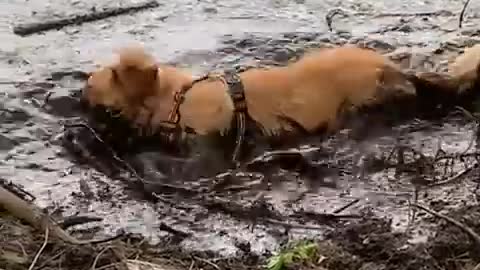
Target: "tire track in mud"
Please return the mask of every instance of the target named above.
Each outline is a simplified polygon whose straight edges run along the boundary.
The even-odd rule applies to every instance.
[[[93,68],[93,59],[109,57],[113,48],[132,40],[140,40],[160,58],[189,68],[198,73],[215,68],[263,62],[283,62],[301,53],[305,47],[314,47],[327,43],[357,43],[378,48],[400,58],[397,48],[415,56],[406,57],[403,64],[421,69],[425,59],[438,63],[447,60],[450,49],[478,39],[458,34],[472,29],[479,19],[466,18],[464,31],[452,30],[457,21],[457,16],[417,17],[392,17],[352,16],[334,21],[334,30],[347,32],[336,35],[328,33],[323,18],[329,8],[340,6],[334,0],[321,3],[282,1],[178,1],[164,4],[158,9],[47,33],[22,39],[12,35],[9,27],[14,21],[25,20],[35,11],[44,17],[91,8],[87,4],[71,1],[51,1],[41,6],[19,0],[7,2],[2,10],[10,10],[0,21],[0,37],[7,41],[0,51],[0,79],[7,81],[44,81],[54,72],[69,70],[87,70]],[[285,238],[282,226],[258,225],[251,232],[249,220],[240,220],[220,212],[211,213],[206,209],[183,197],[173,198],[174,206],[160,202],[156,204],[132,199],[121,181],[110,179],[101,173],[67,160],[56,138],[59,129],[58,120],[71,115],[69,107],[73,106],[67,95],[82,86],[80,81],[67,77],[54,83],[62,84],[51,89],[43,85],[2,85],[2,124],[0,177],[23,185],[38,198],[37,203],[43,206],[56,204],[67,216],[77,212],[105,217],[101,225],[105,227],[105,233],[112,233],[119,228],[141,233],[154,239],[163,235],[157,228],[161,221],[183,231],[193,232],[195,237],[184,240],[183,245],[191,249],[220,251],[224,254],[233,254],[239,250],[237,241],[249,243],[253,252],[275,249]],[[362,198],[362,203],[348,209],[353,215],[372,208],[375,214],[393,219],[394,228],[404,230],[408,220],[408,209],[404,198],[384,197],[377,192],[411,192],[412,184],[406,179],[399,179],[391,169],[368,175],[366,181],[355,181],[351,175],[352,163],[360,153],[380,154],[391,149],[395,139],[387,135],[359,144],[353,143],[340,136],[323,144],[336,166],[341,168],[338,189],[321,188],[314,192],[302,194],[307,188],[291,180],[297,178],[296,174],[279,175],[285,181],[284,186],[269,193],[267,199],[280,214],[287,215],[297,208],[315,212],[330,212],[349,201],[342,197]],[[450,147],[452,152],[463,151],[469,143],[471,126],[453,120],[443,124],[442,128],[409,133],[411,145],[426,147],[429,154],[436,152],[437,141],[431,138],[442,138],[442,148]],[[342,1],[342,7],[353,12],[365,12],[370,13],[418,11],[451,7],[453,12],[461,9],[461,1],[438,1],[434,3],[415,1]],[[463,186],[439,188],[429,192],[429,196],[437,200],[471,202],[473,183],[466,182]],[[55,113],[43,111],[39,106],[47,89],[55,93],[50,99],[57,104]],[[325,231],[291,230],[290,237],[305,235],[321,237],[332,229],[325,225]],[[89,199],[82,190],[86,183],[94,197]],[[225,197],[235,199],[245,194],[231,193]],[[472,2],[469,15],[479,10]],[[440,49],[446,50],[444,54],[431,54]],[[105,5],[112,5],[111,1],[100,1]],[[246,199],[254,196],[247,194]]]

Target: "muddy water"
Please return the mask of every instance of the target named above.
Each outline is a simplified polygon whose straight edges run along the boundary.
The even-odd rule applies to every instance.
[[[442,48],[456,50],[465,44],[475,42],[475,30],[480,4],[472,1],[462,30],[456,29],[462,1],[372,1],[310,1],[306,0],[288,1],[205,1],[183,0],[161,2],[161,6],[155,9],[26,37],[12,35],[13,24],[85,11],[93,8],[88,1],[55,0],[43,1],[5,0],[0,3],[0,81],[1,85],[0,152],[0,177],[22,185],[36,197],[36,204],[63,211],[63,215],[86,214],[104,217],[100,232],[110,234],[119,229],[141,233],[154,241],[164,233],[157,229],[160,221],[194,235],[182,241],[183,246],[195,249],[220,251],[227,255],[237,251],[238,242],[250,242],[252,251],[261,252],[274,249],[284,238],[281,227],[258,225],[251,231],[250,223],[185,202],[177,202],[181,207],[130,198],[125,191],[126,187],[119,181],[105,177],[102,173],[70,161],[58,142],[62,134],[60,120],[75,116],[71,109],[73,102],[68,93],[81,87],[81,81],[68,76],[58,81],[44,83],[54,72],[92,69],[97,61],[109,58],[113,49],[132,41],[141,41],[160,59],[186,67],[198,74],[206,70],[243,63],[250,63],[260,59],[283,61],[293,52],[327,42],[341,43],[350,42],[372,46],[395,55],[395,50],[415,53],[410,61],[402,62],[405,66],[430,69],[440,63],[440,70],[448,58],[448,53],[430,57],[433,51]],[[365,157],[391,150],[397,136],[402,133],[403,142],[432,156],[440,145],[447,153],[460,152],[467,148],[473,134],[473,124],[451,119],[433,127],[429,125],[414,132],[409,131],[414,124],[393,128],[384,134],[358,143],[346,140],[343,135],[323,143],[323,147],[333,153],[331,162],[342,168],[334,177],[340,186],[336,188],[322,187],[304,194],[305,186],[292,180],[267,193],[266,198],[278,212],[287,215],[298,209],[320,213],[332,211],[354,199],[361,200],[343,213],[360,214],[370,209],[377,215],[388,217],[396,229],[405,230],[408,220],[407,198],[412,194],[413,186],[408,177],[398,176],[390,169],[365,174],[363,179],[351,173],[355,162]],[[424,200],[456,200],[452,204],[472,202],[471,182],[447,188],[441,187],[430,190]],[[335,18],[333,25],[335,33],[329,33],[324,18],[328,9],[343,7],[349,15]],[[292,229],[289,236],[320,235],[333,228],[324,226],[316,230]],[[389,13],[415,13],[419,12],[439,12],[430,16],[381,16]],[[52,91],[51,101],[54,107],[41,108],[46,91]],[[118,5],[129,1],[95,1],[101,6]],[[434,64],[425,64],[422,60],[432,58]],[[296,175],[289,175],[290,179],[296,179]],[[26,81],[31,83],[11,84]]]

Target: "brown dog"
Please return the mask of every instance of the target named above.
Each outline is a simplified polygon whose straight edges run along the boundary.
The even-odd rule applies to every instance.
[[[415,95],[415,89],[406,79],[404,74],[398,67],[385,57],[371,50],[359,48],[352,46],[321,49],[307,54],[298,61],[287,66],[267,69],[251,69],[238,74],[243,86],[248,116],[259,126],[265,136],[279,135],[284,132],[294,131],[297,126],[309,132],[313,132],[323,127],[333,132],[341,123],[341,111],[346,108],[354,108],[382,103],[387,98],[397,95]],[[162,121],[167,121],[174,103],[175,94],[183,88],[189,88],[178,111],[181,116],[178,125],[184,129],[188,127],[201,135],[217,131],[223,134],[231,128],[235,107],[224,80],[214,79],[198,81],[192,85],[194,77],[176,68],[156,63],[154,59],[140,47],[126,47],[119,52],[119,62],[91,73],[84,95],[91,105],[102,105],[122,110],[126,117],[140,125],[161,126]],[[143,116],[145,112],[153,112],[153,117],[147,119]]]
[[[437,103],[452,100],[459,92],[473,87],[478,78],[477,68],[480,61],[480,46],[468,50],[451,65],[449,74],[444,76],[435,73],[425,74],[406,74],[387,58],[374,51],[351,46],[315,50],[308,53],[296,62],[284,67],[275,67],[267,69],[253,68],[238,74],[244,96],[246,113],[266,137],[270,137],[300,130],[312,133],[324,127],[330,132],[337,130],[342,124],[344,112],[354,112],[358,108],[367,107],[386,103],[392,98],[402,96]],[[234,86],[222,76],[212,76],[206,79],[197,80],[190,74],[174,67],[159,63],[141,47],[130,46],[120,50],[118,62],[93,72],[88,80],[84,95],[90,105],[100,105],[120,111],[123,116],[140,127],[146,126],[156,129],[167,127],[172,131],[172,125],[183,131],[192,130],[200,136],[217,132],[223,134],[232,129],[232,121],[236,116],[237,105],[231,91]]]

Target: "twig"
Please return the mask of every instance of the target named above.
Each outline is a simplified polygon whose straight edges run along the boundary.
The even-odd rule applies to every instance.
[[[462,28],[462,25],[464,17],[465,12],[468,5],[470,1],[471,0],[466,0],[466,2],[465,2],[460,14],[459,19],[459,28]]]
[[[41,247],[35,256],[28,270],[32,270],[34,267],[38,259],[45,248],[48,242],[49,231],[49,227],[47,225],[45,228],[45,239]]]
[[[37,270],[40,270],[44,268],[52,261],[64,254],[71,249],[68,247],[64,249],[60,251],[60,252],[53,256],[45,260],[42,265],[37,268]]]
[[[381,13],[377,15],[375,15],[376,18],[385,17],[404,17],[411,16],[415,17],[430,16],[451,16],[454,14],[450,11],[446,10],[439,10],[435,11],[420,12],[410,13]],[[367,15],[364,13],[363,13],[363,14]]]
[[[201,257],[194,256],[194,259],[204,262],[210,265],[218,270],[221,270],[219,266],[210,261],[206,259],[200,258]]]
[[[70,25],[79,25],[86,22],[90,22],[107,18],[131,12],[135,12],[149,8],[159,7],[159,3],[156,1],[150,1],[125,7],[109,8],[99,12],[93,12],[88,14],[76,15],[69,17],[61,19],[48,21],[39,23],[32,23],[22,24],[14,27],[13,30],[14,34],[22,36],[25,36],[49,30],[55,29],[57,30]]]
[[[339,8],[334,8],[336,9],[329,10],[326,15],[325,18],[327,25],[329,29],[329,31],[333,31],[333,27],[332,26],[334,17],[337,15],[340,15],[347,16],[347,14],[343,9]]]
[[[455,106],[455,108],[461,112],[468,118],[473,121],[478,125],[480,125],[480,119],[472,114],[472,113],[468,111],[464,108],[460,106]],[[476,138],[476,136],[472,136],[472,137],[467,148],[460,154],[456,156],[462,157],[464,155],[471,149]]]
[[[326,228],[319,226],[296,224],[294,224],[286,222],[275,220],[269,218],[267,219],[262,219],[265,221],[272,224],[284,226],[290,228],[296,228],[310,230],[323,230]]]
[[[358,219],[362,217],[361,215],[351,214],[345,214],[325,213],[318,213],[307,211],[303,211],[299,212],[295,211],[295,213],[288,216],[288,217],[295,218],[300,218],[305,216],[318,222],[324,223],[332,220],[345,219]]]
[[[180,236],[181,238],[185,238],[191,236],[191,233],[184,232],[176,229],[170,226],[169,226],[163,222],[161,222],[159,226],[159,230],[164,231],[170,233],[174,235]]]
[[[25,249],[21,243],[21,242],[17,240],[13,242],[17,244],[18,244],[22,251],[22,253],[26,258],[28,255],[25,250]],[[0,232],[1,230],[1,229],[4,227],[0,227]]]
[[[101,255],[110,249],[113,248],[110,244],[108,247],[107,245],[104,249],[99,252],[95,258],[91,268],[91,270],[95,270],[96,269],[96,265]]]
[[[350,207],[351,206],[359,202],[361,200],[357,198],[358,199],[355,199],[344,206],[341,207],[337,209],[332,212],[334,214],[338,214],[343,211]]]
[[[84,123],[80,123],[70,124],[66,123],[65,122],[64,127],[83,127],[88,129],[92,134],[95,138],[97,140],[105,146],[115,160],[125,166],[130,173],[140,181],[145,183],[145,181],[135,170],[131,165],[119,157],[115,151],[107,144],[105,142],[93,129],[93,128],[88,125]]]
[[[417,203],[412,203],[411,205],[420,209],[426,212],[439,218],[441,218],[454,225],[461,229],[473,239],[478,247],[480,247],[480,236],[467,226],[451,218],[440,213],[430,209],[425,206],[421,205]]]
[[[468,168],[445,180],[432,183],[429,184],[428,187],[431,187],[444,185],[448,184],[457,180],[461,177],[465,175],[471,171],[475,168],[478,167],[478,164],[475,164],[475,165]]]
[[[446,10],[439,10],[435,11],[420,12],[412,13],[384,13],[376,14],[364,12],[355,12],[350,15],[357,16],[372,16],[376,18],[387,17],[412,17],[435,16],[450,16],[455,15],[451,12]],[[332,22],[333,24],[333,18],[338,15],[348,16],[347,12],[340,8],[334,8],[336,9],[329,10],[326,15],[325,18],[329,31],[333,31]]]
[[[63,222],[59,223],[59,225],[62,229],[66,229],[70,227],[87,223],[92,222],[98,221],[102,221],[103,219],[99,217],[81,216],[72,216],[70,217],[64,218]]]
[[[194,190],[184,187],[168,184],[155,182],[151,182],[146,180],[138,174],[136,170],[127,162],[119,157],[115,150],[111,147],[98,135],[94,129],[85,123],[73,123],[71,124],[67,123],[63,123],[64,127],[83,127],[88,129],[92,134],[95,138],[97,140],[105,146],[112,156],[114,160],[125,166],[126,170],[130,173],[138,180],[143,184],[150,184],[158,187],[177,190],[186,192],[191,193],[199,193]],[[155,196],[154,194],[151,195]]]

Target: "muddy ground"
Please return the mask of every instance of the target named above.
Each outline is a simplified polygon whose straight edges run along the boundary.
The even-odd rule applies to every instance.
[[[80,159],[66,144],[63,120],[79,116],[76,97],[83,83],[82,77],[67,75],[73,71],[90,71],[96,61],[110,57],[112,49],[133,41],[142,41],[160,60],[193,70],[195,74],[234,66],[283,64],[300,55],[306,48],[351,43],[378,49],[405,67],[420,70],[444,70],[448,60],[461,52],[464,46],[477,43],[480,3],[470,3],[462,29],[458,29],[458,16],[464,2],[452,0],[430,1],[307,1],[209,1],[181,0],[161,3],[159,8],[25,37],[12,35],[12,25],[91,10],[94,3],[66,0],[32,1],[8,0],[0,4],[0,85],[2,94],[0,98],[0,178],[22,186],[35,197],[34,204],[46,208],[58,220],[77,215],[101,217],[101,221],[69,228],[75,236],[86,238],[114,235],[121,229],[129,234],[114,242],[96,246],[80,247],[51,242],[39,258],[34,269],[115,269],[117,260],[127,259],[152,261],[168,269],[260,269],[270,255],[289,240],[307,238],[319,241],[319,253],[326,258],[304,268],[322,267],[326,269],[473,269],[480,261],[474,244],[462,230],[409,205],[415,201],[454,218],[480,232],[477,192],[477,122],[463,113],[455,112],[434,120],[415,119],[395,125],[378,125],[368,138],[353,140],[348,129],[327,140],[313,139],[298,147],[311,163],[307,170],[294,170],[270,163],[255,162],[257,172],[235,174],[229,171],[216,177],[201,177],[203,168],[189,159],[172,157],[156,149],[121,158],[131,163],[148,184],[138,186],[139,178],[120,167],[111,158],[101,163],[93,157]],[[44,241],[44,232],[36,231],[3,213],[0,218],[0,269],[27,269]],[[334,17],[332,32],[328,31],[325,16],[329,10],[339,7],[347,11],[347,15]],[[96,1],[97,8],[127,3],[129,1]],[[45,95],[52,93],[45,105]]]

